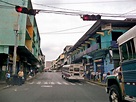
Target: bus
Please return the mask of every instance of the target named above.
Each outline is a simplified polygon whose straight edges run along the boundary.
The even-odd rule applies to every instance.
[[[134,102],[136,102],[136,26],[135,26],[129,30],[118,38],[117,40],[119,48],[120,61],[120,65],[118,69],[118,71],[113,71],[116,72],[116,73],[107,77],[107,84],[106,90],[108,94],[109,92],[109,98],[110,102],[122,102],[124,100],[128,100]]]
[[[64,65],[62,68],[62,78],[70,80],[83,80],[84,78],[84,66],[81,64],[70,64],[68,65]]]

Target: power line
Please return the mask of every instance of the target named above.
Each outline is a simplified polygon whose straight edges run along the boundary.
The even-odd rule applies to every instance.
[[[88,25],[86,25],[78,27],[71,28],[62,30],[50,32],[45,32],[49,34],[52,33],[56,33],[60,32],[58,33],[71,30],[76,29],[82,28],[88,26],[90,26],[90,24]]]
[[[1,2],[2,2],[9,5],[16,6],[15,4],[11,3],[1,0],[0,1]]]
[[[136,2],[136,1],[132,0],[127,1],[129,0],[119,0],[121,1],[117,0],[118,1],[112,0],[114,1],[108,0],[104,0],[106,1],[98,1],[86,2],[81,2],[69,3],[52,3],[47,5],[50,5],[61,4],[65,5],[64,4],[66,5],[71,4],[84,4],[97,3],[103,3],[116,2],[121,2],[119,3],[126,2],[132,2],[130,1]]]
[[[69,11],[84,12],[88,12],[89,11],[84,11],[71,9],[63,8],[51,6],[42,4],[32,3],[34,4],[46,7],[51,8],[64,10]],[[93,13],[95,12],[91,12],[89,13]]]
[[[11,9],[12,8],[16,8],[12,6],[0,5],[0,8]]]
[[[45,10],[40,10],[44,12],[42,13],[49,13],[62,14],[69,15],[80,16],[86,14],[94,14],[94,15],[98,14],[102,16],[109,17],[125,17],[125,14],[127,13],[122,14],[118,14],[104,13],[99,13],[87,11],[76,10],[72,9],[63,8],[51,6],[42,4],[32,3],[34,4],[46,7],[50,8],[59,9],[60,9],[64,11],[59,11],[47,10],[43,11]],[[109,2],[113,2],[115,1],[111,1]],[[130,14],[129,16],[131,16]]]
[[[58,35],[63,34],[74,34],[85,33],[83,32],[69,32],[61,33],[58,32],[54,33],[39,33],[42,34],[54,35],[52,34],[57,35],[60,34]]]
[[[71,10],[71,9],[58,8],[58,9],[62,9],[65,10],[65,11],[56,11],[56,10],[43,10],[43,9],[40,10],[40,9],[36,9],[37,11],[43,12],[43,13],[54,13],[54,14],[63,14],[63,15],[80,16],[85,14],[94,14],[95,15],[95,14],[98,14],[98,13],[94,13],[94,12],[80,11],[80,10]],[[104,17],[126,17],[124,15],[120,15],[120,14],[108,14],[108,13],[99,13],[99,15],[104,16]],[[8,5],[17,6],[15,4],[4,1],[3,0],[0,0],[0,2],[2,2],[8,4]],[[127,16],[135,16],[135,15],[127,15]],[[71,11],[66,11],[66,10],[71,10]],[[1,6],[3,8],[4,6]],[[77,11],[79,11],[78,13]],[[56,7],[53,7],[56,8]],[[74,11],[72,12],[72,11]],[[123,1],[123,0],[122,0]],[[6,6],[5,6],[6,7]],[[75,11],[76,11],[76,12]]]

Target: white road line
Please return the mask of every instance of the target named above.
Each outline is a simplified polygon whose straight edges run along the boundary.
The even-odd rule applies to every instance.
[[[64,82],[63,83],[63,84],[68,85],[70,85],[68,83]]]
[[[78,83],[78,85],[82,85],[84,84]]]
[[[54,85],[55,83],[54,82],[50,82],[50,84]]]
[[[57,82],[57,84],[62,85],[62,84],[63,83]]]
[[[50,85],[43,85],[40,87],[53,87]]]
[[[77,85],[74,83],[69,83],[72,85]]]
[[[36,84],[41,84],[41,82],[37,82]]]
[[[44,82],[44,84],[48,84],[48,82]]]
[[[64,82],[40,82],[42,81],[34,82],[35,81],[28,83],[30,84],[35,84],[33,83],[40,85],[40,84],[47,85],[56,85],[54,84],[63,85],[61,84],[68,85],[84,85],[81,83],[74,83],[68,82],[70,83]],[[87,82],[88,84],[95,85],[95,84]]]
[[[29,84],[34,84],[34,82],[30,82]]]

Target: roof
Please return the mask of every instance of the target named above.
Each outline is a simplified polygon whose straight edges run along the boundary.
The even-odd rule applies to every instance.
[[[113,25],[111,26],[120,27],[130,27],[130,28],[136,25],[136,21],[132,21],[122,20],[109,20],[105,19],[107,20],[102,19],[97,21],[96,22],[82,37],[75,43],[75,45],[71,48],[70,52],[74,51],[78,46],[82,46],[80,45],[82,44],[86,41],[87,41],[89,37],[94,36],[92,35],[96,34],[97,31],[101,31],[101,26],[105,24],[111,23]]]

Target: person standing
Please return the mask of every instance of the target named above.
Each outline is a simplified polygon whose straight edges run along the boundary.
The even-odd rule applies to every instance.
[[[10,73],[9,70],[6,74],[6,82],[8,86],[10,83]]]
[[[22,80],[24,76],[24,73],[22,69],[18,72],[19,82],[19,83],[17,84],[22,85],[23,81]]]

